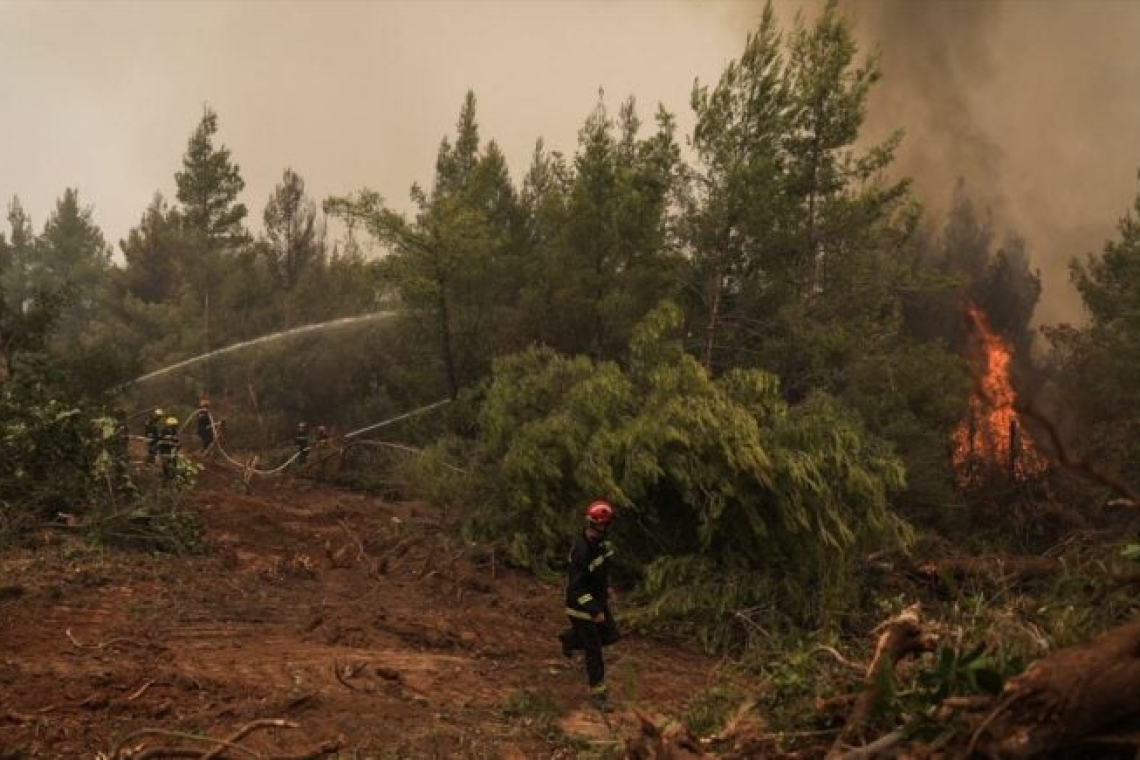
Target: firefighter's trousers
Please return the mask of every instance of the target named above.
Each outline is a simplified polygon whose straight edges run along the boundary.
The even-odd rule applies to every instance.
[[[559,637],[567,650],[584,650],[586,671],[589,684],[592,689],[604,686],[605,669],[602,648],[620,640],[620,632],[608,608],[604,610],[605,622],[597,623],[592,620],[570,617],[571,628],[562,632]]]

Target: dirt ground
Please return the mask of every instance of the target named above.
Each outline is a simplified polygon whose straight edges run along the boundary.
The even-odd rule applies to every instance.
[[[562,659],[555,636],[563,624],[560,586],[502,566],[488,549],[462,542],[437,510],[421,505],[396,503],[292,478],[258,479],[247,494],[233,474],[209,468],[189,498],[190,508],[200,514],[212,549],[206,556],[184,557],[92,549],[64,530],[44,530],[41,547],[0,554],[0,758],[329,756],[347,758],[557,758],[621,756],[637,710],[675,718],[717,678],[715,662],[692,650],[632,633],[608,652],[608,682],[621,709],[606,721],[585,706],[586,688],[582,662]]]

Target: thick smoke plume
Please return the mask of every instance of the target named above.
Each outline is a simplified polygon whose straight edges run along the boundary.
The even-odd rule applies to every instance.
[[[1033,265],[1040,270],[1045,288],[1036,315],[1037,323],[1080,322],[1083,318],[1079,297],[1068,282],[1068,262],[1101,250],[1138,191],[1136,179],[1140,163],[1140,98],[1140,3],[1099,0],[1040,2],[854,0],[841,6],[855,22],[865,50],[879,50],[885,76],[870,106],[868,133],[885,133],[900,125],[907,132],[897,169],[914,178],[917,191],[934,215],[945,210],[956,180],[962,179],[973,202],[992,211],[998,234],[1014,233],[1026,239]]]
[[[863,54],[879,54],[884,77],[872,93],[865,135],[875,141],[902,127],[906,134],[894,171],[913,178],[916,192],[936,223],[943,218],[959,179],[975,205],[992,213],[998,242],[1010,232],[1025,238],[1033,266],[1041,272],[1044,289],[1036,314],[1036,323],[1081,322],[1084,318],[1079,297],[1069,283],[1068,262],[1102,250],[1106,240],[1116,237],[1116,221],[1129,210],[1138,191],[1137,174],[1140,162],[1140,3],[1121,0],[840,0],[840,12],[853,21]],[[823,3],[776,1],[775,8],[788,29],[799,11],[810,22]],[[758,0],[733,20],[754,27],[764,3]]]

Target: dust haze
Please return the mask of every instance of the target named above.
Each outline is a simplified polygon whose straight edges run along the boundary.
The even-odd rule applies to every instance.
[[[0,4],[0,203],[18,195],[39,231],[63,189],[74,186],[113,245],[137,223],[156,190],[174,197],[174,175],[205,103],[219,113],[220,135],[244,174],[250,226],[257,231],[265,202],[287,166],[299,172],[314,199],[369,186],[400,207],[412,182],[430,183],[438,141],[452,131],[465,91],[475,90],[482,137],[499,142],[517,179],[525,171],[536,139],[572,154],[579,128],[603,89],[610,109],[632,94],[646,122],[659,102],[677,115],[682,131],[692,125],[687,102],[694,79],[714,82],[728,60],[738,56],[764,5],[759,0],[600,2],[355,2],[348,0],[234,3],[169,1],[161,3],[3,0]],[[884,75],[870,102],[867,138],[883,137],[899,126],[907,132],[896,169],[915,178],[916,191],[934,215],[945,209],[958,177],[978,203],[992,209],[999,238],[1008,230],[1023,235],[1046,284],[1038,322],[1080,320],[1079,300],[1068,284],[1069,259],[1100,250],[1136,195],[1140,145],[1140,3],[1123,0],[953,0],[845,0],[840,9],[855,22],[864,52],[880,50]],[[775,8],[786,29],[804,7],[810,16],[818,4],[783,0]]]

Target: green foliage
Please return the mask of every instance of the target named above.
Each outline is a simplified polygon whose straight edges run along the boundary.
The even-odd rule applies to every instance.
[[[1140,544],[1134,543],[1128,543],[1120,549],[1119,556],[1123,559],[1133,562],[1140,562]]]
[[[58,399],[32,377],[23,376],[0,387],[0,503],[6,511],[17,512],[35,519],[53,519],[58,512],[74,512],[88,506],[92,494],[99,486],[97,464],[103,452],[104,442],[92,420],[91,410],[77,402]]]
[[[754,370],[733,372],[716,381],[682,351],[674,335],[680,324],[680,310],[667,304],[649,316],[634,334],[628,373],[613,364],[563,358],[549,350],[533,349],[498,361],[481,415],[483,437],[479,455],[492,475],[483,522],[492,535],[507,536],[516,561],[548,565],[563,552],[566,538],[578,523],[578,506],[602,493],[619,505],[621,544],[630,550],[634,563],[645,563],[645,590],[652,601],[645,619],[699,626],[707,643],[724,644],[738,611],[768,601],[799,622],[823,622],[843,604],[852,559],[867,548],[893,545],[905,539],[906,529],[888,508],[888,495],[903,485],[903,469],[884,444],[865,434],[855,417],[823,396],[789,409],[780,398],[774,377]]]
[[[198,555],[207,553],[211,547],[205,539],[200,518],[196,513],[176,508],[151,507],[140,505],[125,511],[102,510],[91,516],[90,537],[100,545],[137,551],[158,552],[179,555]]]
[[[781,33],[770,3],[739,58],[730,62],[714,85],[698,84],[693,91],[695,167],[684,196],[681,229],[691,251],[687,310],[692,342],[704,367],[715,374],[753,366],[777,375],[784,398],[796,403],[822,391],[859,413],[870,432],[893,443],[913,476],[903,499],[914,516],[925,517],[952,499],[952,479],[945,447],[947,432],[960,416],[968,387],[962,363],[948,353],[944,335],[914,329],[925,318],[932,293],[944,293],[948,285],[932,275],[917,236],[919,213],[906,182],[887,182],[882,171],[891,164],[900,134],[863,150],[858,145],[867,99],[880,71],[874,57],[859,62],[853,32],[835,3],[828,3],[814,20],[801,19],[788,34]],[[944,371],[928,372],[930,363]]]
[[[0,532],[5,540],[21,540],[41,523],[64,519],[84,526],[95,539],[117,540],[154,550],[192,551],[198,530],[186,518],[168,509],[152,516],[134,505],[142,490],[130,475],[126,455],[114,431],[114,421],[90,402],[47,385],[36,369],[25,367],[18,379],[0,386]],[[184,459],[174,489],[159,501],[171,501],[176,489],[191,488],[198,466]]]
[[[526,191],[542,193],[541,204],[534,209],[537,238],[528,239],[529,277],[525,304],[537,338],[566,354],[584,353],[601,359],[620,355],[635,324],[660,300],[675,292],[684,263],[677,255],[670,202],[680,183],[681,173],[673,116],[661,109],[656,115],[656,133],[641,139],[641,126],[632,97],[621,104],[617,119],[612,119],[601,96],[580,130],[577,151],[571,167],[553,164],[536,154]]]
[[[451,397],[481,378],[496,350],[496,341],[511,342],[513,319],[511,305],[518,288],[513,277],[520,269],[513,237],[517,228],[516,200],[503,155],[494,141],[480,146],[473,93],[468,93],[460,114],[454,147],[446,138],[440,143],[435,182],[430,194],[414,186],[411,193],[420,210],[413,221],[387,207],[380,196],[370,191],[325,201],[325,210],[349,223],[362,223],[373,237],[391,252],[382,264],[383,276],[391,281],[405,306],[420,316],[421,339],[437,347]]]
[[[239,166],[232,161],[228,148],[213,144],[218,128],[217,113],[207,106],[197,127],[189,139],[182,163],[183,170],[176,173],[177,197],[182,205],[182,217],[185,225],[206,249],[213,250],[234,246],[244,242],[248,237],[243,225],[247,210],[244,204],[237,202],[237,197],[244,188]]]
[[[291,169],[287,169],[266,205],[264,213],[265,238],[262,247],[271,271],[281,289],[288,291],[296,287],[304,274],[315,265],[323,264],[324,254],[324,228],[319,223],[315,202],[305,196],[305,185],[303,179]]]
[[[15,197],[9,207],[10,240],[0,233],[0,383],[15,375],[20,358],[25,355],[40,353],[46,349],[49,338],[59,321],[62,308],[66,300],[64,289],[58,282],[43,288],[34,281],[34,274],[38,244],[31,227],[31,222],[18,201]]]
[[[548,742],[565,743],[568,739],[559,722],[562,711],[553,695],[543,690],[531,688],[520,688],[511,692],[504,701],[501,710],[503,716],[512,724],[518,726]]]
[[[466,463],[469,445],[461,439],[450,435],[421,450],[408,452],[396,470],[396,478],[406,484],[410,492],[436,506],[444,508],[454,508],[465,505],[472,490],[472,473],[461,466]]]
[[[935,652],[933,665],[917,674],[917,683],[922,688],[929,703],[936,704],[950,696],[982,693],[999,694],[1006,678],[1000,666],[986,650],[985,645],[977,645],[968,650],[963,651],[951,646],[943,645]],[[1020,670],[1019,664],[1006,662],[1006,669]]]
[[[150,205],[143,214],[137,227],[131,229],[126,240],[119,242],[127,264],[118,277],[128,294],[146,303],[159,303],[171,300],[176,296],[181,280],[181,218],[177,211],[170,208],[161,193],[156,193]]]
[[[749,38],[740,58],[729,63],[715,87],[696,85],[691,101],[697,119],[693,140],[699,161],[684,220],[685,234],[693,249],[692,292],[701,295],[693,306],[703,330],[701,356],[705,367],[762,366],[778,370],[786,388],[799,388],[790,357],[766,338],[788,338],[783,321],[805,308],[807,318],[834,328],[845,323],[829,316],[829,308],[841,303],[857,304],[870,313],[881,312],[884,294],[876,291],[896,276],[887,255],[905,228],[905,184],[882,185],[876,181],[879,171],[891,162],[897,136],[859,156],[854,151],[869,89],[879,74],[874,60],[857,67],[853,34],[831,2],[811,25],[800,23],[784,43],[770,3],[766,6],[759,28]]]
[[[1133,359],[1140,347],[1140,227],[1140,196],[1139,192],[1131,209],[1119,221],[1117,238],[1106,243],[1102,252],[1071,263],[1071,278],[1080,293],[1090,319],[1086,327],[1062,325],[1049,332],[1062,391],[1058,412],[1063,430],[1080,430],[1084,456],[1134,483],[1140,481],[1140,438],[1136,434],[1140,419],[1140,367]]]
[[[762,686],[753,696],[759,711],[775,730],[795,730],[814,725],[822,726],[827,717],[811,705],[814,698],[846,693],[861,686],[862,676],[849,666],[843,665],[824,651],[834,644],[830,637],[822,638],[817,634],[798,631],[768,639],[762,644],[758,643],[745,653],[742,663],[760,678]]]
[[[740,690],[730,685],[718,684],[697,694],[690,702],[682,718],[682,723],[696,735],[700,737],[713,735],[724,728],[728,720],[746,699]]]
[[[101,305],[99,295],[110,266],[110,248],[105,241],[102,233],[94,223],[92,208],[80,206],[78,190],[68,188],[58,201],[38,240],[36,265],[32,273],[32,281],[41,292],[62,291],[69,295],[54,336],[55,340],[65,346],[73,346],[86,334]]]

